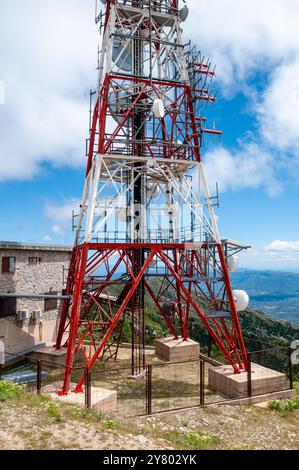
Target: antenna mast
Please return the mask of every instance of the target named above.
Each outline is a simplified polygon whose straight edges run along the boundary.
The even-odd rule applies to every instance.
[[[57,348],[67,347],[66,369],[62,393],[68,393],[75,353],[81,348],[88,368],[92,370],[98,360],[116,358],[125,320],[130,325],[132,334],[132,375],[140,374],[145,366],[146,308],[149,301],[154,306],[175,339],[181,337],[188,342],[189,316],[197,316],[237,374],[247,366],[246,353],[235,300],[230,281],[227,257],[220,238],[214,209],[215,203],[210,194],[202,163],[201,148],[204,134],[221,135],[220,130],[206,128],[206,119],[202,114],[203,105],[214,103],[216,99],[209,87],[216,71],[193,45],[184,46],[182,38],[182,26],[188,15],[186,3],[181,0],[108,0],[103,2],[103,11],[95,14],[103,36],[96,93],[91,94],[93,110],[87,156],[86,176],[80,212],[76,218],[76,239],[67,282],[66,295],[71,299],[64,302],[57,341]],[[77,383],[76,392],[82,392],[85,378],[84,374]]]

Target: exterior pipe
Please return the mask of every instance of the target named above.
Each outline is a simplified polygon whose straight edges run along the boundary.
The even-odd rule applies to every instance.
[[[18,293],[0,293],[0,298],[15,298],[34,299],[49,300],[53,299],[58,300],[72,300],[72,296],[66,296],[60,295],[62,296],[54,295],[44,295],[40,294]]]

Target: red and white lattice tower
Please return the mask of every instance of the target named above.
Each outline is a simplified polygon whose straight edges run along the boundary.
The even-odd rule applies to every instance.
[[[184,46],[182,38],[182,25],[189,11],[183,0],[102,0],[104,10],[97,18],[102,36],[102,47],[99,64],[99,74],[92,115],[85,185],[77,223],[77,234],[68,277],[66,293],[70,300],[64,302],[56,348],[67,347],[66,370],[62,393],[69,392],[72,368],[76,351],[82,349],[87,368],[92,371],[98,359],[116,356],[125,318],[132,329],[132,373],[139,373],[145,364],[145,301],[150,300],[166,323],[173,337],[188,340],[188,322],[191,314],[199,319],[237,374],[246,367],[246,353],[233,292],[231,287],[227,259],[219,234],[213,204],[202,164],[201,145],[205,132],[217,135],[219,131],[205,128],[206,120],[201,113],[202,104],[215,102],[209,87],[215,72],[209,61],[204,60],[194,47]],[[85,378],[83,375],[77,384],[76,393],[82,391]]]

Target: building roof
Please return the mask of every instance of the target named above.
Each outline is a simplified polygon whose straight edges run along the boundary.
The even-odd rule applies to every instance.
[[[72,246],[57,245],[35,244],[19,242],[1,241],[0,242],[0,250],[10,250],[37,251],[60,252],[67,252],[71,253],[72,249]]]

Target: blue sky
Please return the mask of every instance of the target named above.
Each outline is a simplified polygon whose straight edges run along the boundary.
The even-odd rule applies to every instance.
[[[212,10],[207,2],[188,0],[192,14],[185,24],[185,39],[191,37],[217,66],[217,81],[214,86],[218,93],[218,103],[208,111],[208,115],[224,133],[220,143],[213,144],[208,137],[203,153],[206,170],[212,188],[217,180],[221,189],[220,228],[221,235],[253,244],[254,249],[240,259],[242,267],[299,271],[299,219],[297,205],[299,194],[299,41],[297,30],[299,19],[299,6],[297,0],[254,0],[248,5],[236,0],[215,0]],[[0,239],[5,240],[72,244],[71,213],[80,198],[84,179],[84,166],[85,140],[88,128],[88,94],[97,79],[95,70],[98,35],[93,22],[94,0],[50,0],[43,2],[1,0],[0,28]]]

